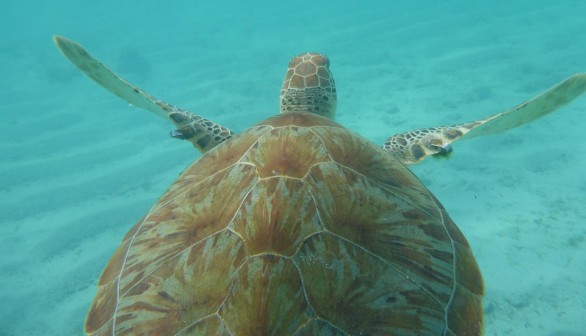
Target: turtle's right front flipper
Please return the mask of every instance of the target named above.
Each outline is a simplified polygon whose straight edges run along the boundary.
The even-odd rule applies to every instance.
[[[204,153],[232,136],[232,131],[220,125],[193,113],[181,109],[157,99],[146,92],[118,76],[105,65],[93,57],[78,43],[60,36],[54,36],[54,42],[63,55],[85,74],[106,89],[133,105],[150,111],[173,122],[178,129],[170,133],[174,138],[183,139],[191,142],[200,152]]]

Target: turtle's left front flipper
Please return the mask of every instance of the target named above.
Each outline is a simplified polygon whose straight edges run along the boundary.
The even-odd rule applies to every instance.
[[[202,153],[204,153],[232,136],[232,131],[212,121],[159,100],[117,75],[104,64],[93,57],[80,44],[61,36],[54,36],[54,42],[63,55],[86,75],[109,91],[133,105],[145,109],[171,121],[178,128],[170,133],[172,137],[189,141]]]
[[[418,163],[431,155],[445,155],[451,152],[451,143],[460,140],[499,133],[525,124],[544,116],[558,109],[586,92],[586,73],[573,75],[547,91],[511,109],[477,121],[452,126],[427,128],[394,135],[387,139],[382,147],[395,156],[402,162],[406,164],[413,164]]]

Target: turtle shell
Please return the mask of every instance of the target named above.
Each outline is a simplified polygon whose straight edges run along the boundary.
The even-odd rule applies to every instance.
[[[407,168],[382,149],[331,120],[312,114],[292,113],[268,119],[209,151],[189,167],[126,236],[101,276],[97,295],[88,314],[85,329],[88,334],[99,335],[477,335],[482,334],[482,278],[467,241],[436,199]]]

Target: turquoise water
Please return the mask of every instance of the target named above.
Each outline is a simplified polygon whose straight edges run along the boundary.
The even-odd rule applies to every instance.
[[[242,6],[230,1],[106,2],[101,3],[68,1],[4,3],[0,15],[0,116],[0,299],[0,335],[79,335],[100,273],[127,230],[136,222],[186,166],[200,155],[189,145],[169,138],[170,123],[132,107],[85,78],[63,58],[52,44],[51,35],[60,34],[75,39],[117,72],[161,99],[201,114],[237,131],[278,112],[278,92],[290,56],[311,50],[329,54],[338,87],[338,121],[380,145],[391,134],[412,129],[475,120],[519,104],[574,73],[586,71],[586,1],[524,1],[490,1],[368,1],[356,2],[310,1],[251,1]],[[442,202],[471,243],[486,281],[486,335],[583,335],[586,328],[586,138],[586,98],[582,98],[554,114],[508,133],[457,144],[450,160],[430,160],[412,169]]]

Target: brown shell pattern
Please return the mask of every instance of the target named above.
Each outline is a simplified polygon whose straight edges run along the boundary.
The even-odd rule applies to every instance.
[[[310,114],[292,113],[269,119],[211,150],[188,168],[151,209],[128,233],[101,276],[97,295],[86,321],[86,333],[96,335],[480,335],[482,331],[482,278],[467,241],[439,203],[412,173],[384,150],[330,120]]]

